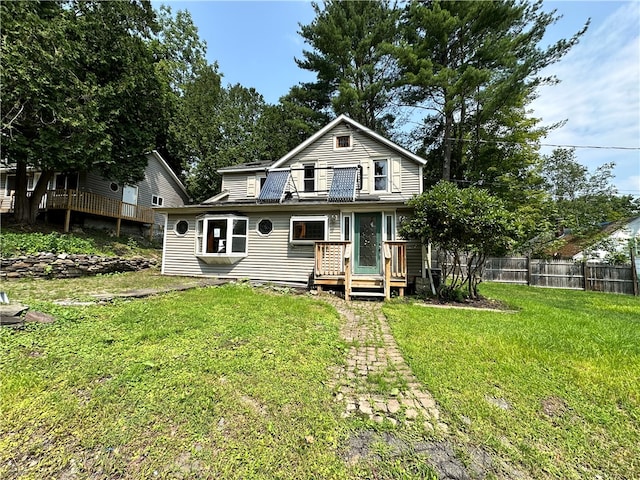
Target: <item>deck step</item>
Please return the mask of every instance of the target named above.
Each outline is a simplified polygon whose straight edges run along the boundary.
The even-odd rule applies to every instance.
[[[353,297],[379,297],[384,298],[385,296],[384,292],[380,292],[362,291],[363,292],[357,291],[352,291],[350,296]]]

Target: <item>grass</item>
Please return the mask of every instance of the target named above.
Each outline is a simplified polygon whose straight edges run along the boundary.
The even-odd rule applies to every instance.
[[[29,325],[24,331],[0,330],[0,382],[2,409],[0,444],[0,478],[59,478],[97,474],[102,478],[210,478],[346,478],[350,473],[339,455],[339,446],[348,433],[327,383],[329,366],[342,362],[343,349],[338,336],[339,317],[333,308],[308,298],[260,293],[245,286],[228,286],[196,290],[104,306],[65,308],[43,303],[39,307],[58,316],[53,325]]]
[[[7,281],[3,282],[1,288],[8,294],[9,298],[30,305],[44,301],[49,302],[65,299],[81,301],[95,300],[90,294],[98,294],[117,293],[144,288],[161,288],[179,285],[197,285],[202,279],[192,277],[174,277],[161,275],[156,267],[136,272],[127,272],[68,279],[26,279]]]
[[[640,301],[634,297],[562,290],[540,289],[483,283],[481,291],[486,296],[506,302],[519,313],[508,313],[430,308],[406,303],[387,304],[384,308],[394,335],[414,372],[441,405],[449,423],[457,428],[460,443],[484,446],[535,478],[639,478],[640,472]]]

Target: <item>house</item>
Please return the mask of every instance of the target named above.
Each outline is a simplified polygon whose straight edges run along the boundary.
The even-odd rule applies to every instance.
[[[219,169],[222,176],[222,192],[200,204],[172,208],[167,206],[155,209],[166,215],[162,270],[164,275],[188,275],[227,278],[245,278],[256,280],[344,288],[347,298],[353,295],[389,296],[393,288],[403,295],[405,287],[421,274],[422,248],[419,243],[402,241],[399,237],[398,227],[403,217],[411,213],[406,204],[409,199],[422,192],[422,168],[426,161],[342,114],[276,162],[256,162]]]
[[[572,259],[580,261],[586,258],[589,261],[604,261],[612,255],[619,254],[626,256],[630,254],[630,248],[634,249],[634,256],[638,256],[640,245],[640,217],[634,218],[612,223],[604,227],[602,231],[598,233],[598,240],[589,242],[577,252],[571,252]]]
[[[48,186],[48,190],[41,203],[40,208],[52,217],[58,214],[64,218],[66,232],[72,223],[90,227],[115,227],[118,236],[121,228],[144,228],[149,230],[150,234],[164,228],[164,216],[153,211],[152,207],[178,207],[188,203],[189,197],[183,184],[158,152],[154,150],[147,154],[148,162],[143,180],[134,185],[122,185],[104,178],[94,172],[56,173]],[[13,209],[15,182],[15,174],[11,167],[2,167],[0,171],[0,213],[10,213]],[[41,173],[36,171],[28,171],[28,192],[33,190]]]

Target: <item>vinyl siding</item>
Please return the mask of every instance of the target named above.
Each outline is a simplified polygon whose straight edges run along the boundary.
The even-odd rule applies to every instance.
[[[257,189],[252,192],[248,192],[247,183],[249,179],[255,182],[256,172],[249,172],[247,173],[226,173],[223,175],[222,186],[222,191],[226,190],[230,192],[227,200],[230,201],[245,200],[248,198],[255,198],[258,191]]]
[[[173,207],[185,205],[189,201],[187,197],[161,163],[153,154],[149,154],[144,180],[136,184],[138,187],[138,205],[148,207],[152,207],[152,195],[163,197],[163,207]],[[84,190],[110,198],[118,200],[122,200],[122,185],[118,184],[118,189],[115,193],[110,187],[112,181],[104,178],[97,174],[92,172],[80,175],[80,185]],[[155,224],[160,225],[164,225],[164,219],[163,215],[156,213],[154,217]]]
[[[372,139],[366,135],[348,128],[342,124],[335,127],[288,161],[282,168],[292,168],[292,178],[301,198],[325,198],[333,177],[332,167],[348,165],[361,165],[363,169],[363,187],[358,195],[374,195],[385,201],[399,201],[404,202],[420,192],[420,165]],[[237,173],[230,172],[223,175],[222,189],[230,192],[228,200],[233,201],[255,198],[259,190],[259,179],[261,175],[255,172]],[[373,191],[373,164],[374,160],[388,160],[388,174],[389,192]],[[316,193],[304,193],[304,165],[312,164],[316,166],[315,177]],[[351,135],[353,148],[341,150],[334,149],[335,136]]]
[[[282,167],[290,167],[299,168],[305,164],[313,163],[320,167],[333,167],[352,164],[359,164],[363,166],[363,188],[360,194],[368,194],[375,195],[386,201],[405,201],[420,192],[420,165],[370,138],[341,124],[332,129],[290,160]],[[398,192],[374,192],[372,188],[373,160],[390,160],[388,172],[388,181],[390,185],[393,179],[392,165],[394,161],[399,165],[400,187]],[[342,151],[333,149],[335,136],[352,135],[353,148]],[[333,173],[331,169],[326,171],[326,183],[322,179],[321,170],[317,171],[316,177],[319,190],[328,188],[331,184]],[[302,185],[302,171],[300,171],[297,180],[296,185]],[[326,192],[320,192],[316,194],[305,194],[312,196],[326,196]]]
[[[248,236],[248,256],[231,265],[208,264],[195,257],[195,239],[196,215],[188,215],[170,214],[168,218],[164,252],[163,253],[163,273],[167,275],[224,276],[238,278],[248,278],[256,280],[306,283],[314,268],[314,245],[291,245],[289,241],[290,220],[291,216],[301,215],[296,211],[279,212],[275,213],[237,213],[249,217]],[[267,236],[260,235],[256,230],[259,220],[269,218],[273,224],[273,231]],[[329,221],[329,240],[340,240],[339,223]],[[183,237],[175,233],[175,224],[180,220],[186,220],[189,224],[189,231]],[[324,212],[324,215],[340,215],[338,210]]]

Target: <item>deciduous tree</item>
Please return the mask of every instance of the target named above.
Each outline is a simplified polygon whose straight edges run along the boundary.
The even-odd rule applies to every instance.
[[[518,233],[518,227],[513,214],[508,211],[501,200],[492,196],[485,190],[474,187],[460,188],[450,182],[441,181],[431,189],[409,201],[408,205],[414,209],[409,219],[401,225],[400,232],[406,238],[419,240],[425,246],[432,244],[439,249],[441,256],[442,283],[438,292],[439,297],[446,299],[456,299],[458,290],[462,289],[467,297],[476,299],[478,295],[477,286],[480,280],[486,257],[493,255],[503,255],[516,240]]]

